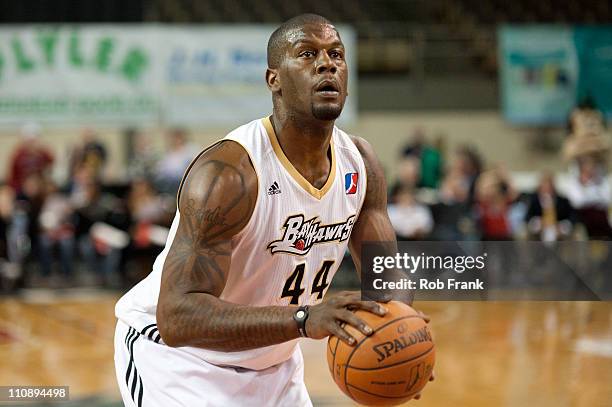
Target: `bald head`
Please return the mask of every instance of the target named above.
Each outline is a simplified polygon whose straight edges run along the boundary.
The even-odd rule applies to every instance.
[[[302,14],[291,19],[285,22],[273,32],[269,39],[267,47],[267,62],[269,68],[277,68],[281,63],[285,48],[290,41],[289,34],[295,30],[301,28],[305,25],[311,24],[332,25],[330,21],[324,17],[316,14]]]

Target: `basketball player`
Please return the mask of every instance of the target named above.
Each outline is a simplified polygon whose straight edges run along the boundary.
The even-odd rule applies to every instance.
[[[372,330],[350,310],[361,309],[384,316],[384,306],[370,301],[361,301],[358,293],[343,293],[323,298],[348,246],[358,270],[360,266],[360,249],[362,241],[392,241],[396,239],[387,215],[384,173],[370,146],[364,140],[350,136],[334,126],[347,96],[348,74],[343,44],[333,24],[319,15],[301,15],[281,25],[269,38],[266,83],[273,96],[273,116],[250,122],[229,133],[225,138],[202,152],[188,168],[178,194],[178,208],[166,246],[156,260],[151,274],[120,299],[116,306],[117,324],[115,343],[116,372],[124,403],[128,406],[312,406],[303,381],[303,359],[298,345],[298,337],[323,338],[333,334],[352,345],[356,341],[340,324],[348,323],[368,336]]]

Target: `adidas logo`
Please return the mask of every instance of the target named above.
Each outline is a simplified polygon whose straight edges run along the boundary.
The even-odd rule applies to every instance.
[[[277,182],[275,180],[272,185],[269,188],[267,193],[270,195],[280,194],[281,192],[281,191]]]

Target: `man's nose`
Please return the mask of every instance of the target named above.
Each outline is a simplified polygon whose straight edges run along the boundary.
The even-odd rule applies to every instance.
[[[316,71],[319,75],[328,71],[332,73],[336,73],[337,67],[335,63],[331,57],[325,52],[321,52],[317,60]]]

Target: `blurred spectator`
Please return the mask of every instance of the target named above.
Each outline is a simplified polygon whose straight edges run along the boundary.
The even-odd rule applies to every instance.
[[[21,246],[20,242],[25,243],[25,223],[21,231],[18,230],[19,222],[15,222],[15,192],[10,186],[0,186],[0,288],[9,290],[14,288],[16,280],[21,276],[22,271],[21,262],[22,258],[20,251]],[[18,235],[22,236],[21,240]]]
[[[612,233],[608,219],[608,210],[611,200],[611,190],[609,182],[607,178],[604,165],[596,160],[593,156],[583,156],[577,160],[576,165],[571,172],[571,176],[567,188],[567,197],[573,207],[577,212],[579,221],[585,225],[587,232],[591,238],[610,238]]]
[[[461,183],[468,190],[468,201],[470,204],[474,202],[476,185],[476,181],[482,170],[483,165],[481,156],[475,148],[466,145],[458,147],[453,155],[449,169],[457,179],[453,182]]]
[[[50,169],[54,160],[52,153],[45,147],[41,143],[39,139],[41,130],[39,125],[31,123],[22,127],[21,136],[22,140],[11,155],[8,173],[8,181],[10,186],[18,193],[22,192],[24,181],[31,175],[45,175]]]
[[[168,227],[171,222],[175,207],[175,197],[168,195],[160,195],[154,189],[150,181],[143,178],[137,178],[132,183],[128,200],[128,207],[132,224],[131,229],[131,245],[129,249],[130,258],[136,265],[133,276],[133,280],[138,281],[143,278],[151,271],[154,260],[165,244],[169,231]]]
[[[161,195],[155,191],[150,181],[145,178],[137,178],[132,182],[128,200],[128,206],[132,222],[139,223],[158,223],[165,224],[168,220],[168,214],[174,202],[174,198],[170,198],[170,205],[167,196]]]
[[[569,116],[567,128],[569,135],[588,133],[600,134],[604,132],[606,125],[603,115],[597,108],[590,96],[588,96],[579,104],[574,108]]]
[[[151,139],[148,134],[138,130],[131,129],[126,131],[129,141],[127,170],[129,179],[141,178],[153,180],[155,176],[160,157],[159,153],[155,150]]]
[[[90,128],[85,128],[82,132],[80,142],[73,149],[70,154],[70,173],[72,177],[77,170],[83,167],[89,168],[96,178],[100,178],[107,160],[107,152],[105,147],[94,130]]]
[[[157,167],[157,178],[159,191],[173,194],[177,192],[183,175],[188,166],[198,153],[199,149],[193,144],[188,142],[187,133],[182,129],[173,129],[168,134],[168,150],[163,156]]]
[[[609,155],[610,147],[609,137],[605,134],[604,121],[602,113],[592,108],[576,108],[570,116],[569,127],[570,132],[563,145],[563,157],[566,161],[571,162],[586,157],[591,157],[600,162],[605,163]]]
[[[21,191],[16,196],[16,207],[20,216],[24,216],[24,222],[19,222],[22,226],[25,221],[25,229],[29,243],[31,253],[38,254],[40,249],[39,244],[40,227],[39,220],[45,197],[45,180],[41,174],[37,173],[32,173],[25,178]]]
[[[397,165],[397,179],[391,188],[389,200],[390,203],[395,203],[397,198],[397,194],[402,190],[406,189],[411,190],[417,187],[421,176],[420,169],[420,162],[418,157],[409,155],[402,158]]]
[[[440,188],[440,201],[449,204],[460,203],[464,203],[468,201],[470,190],[470,184],[466,180],[462,172],[461,172],[456,168],[450,168],[449,171],[444,178]]]
[[[72,206],[68,197],[58,191],[57,187],[53,182],[48,181],[46,187],[46,196],[41,211],[39,220],[40,226],[39,247],[41,270],[41,274],[46,277],[51,275],[54,257],[54,249],[58,248],[61,270],[65,277],[69,278],[73,276],[73,268],[75,251],[74,218],[74,212]]]
[[[432,205],[431,209],[434,221],[434,229],[432,232],[432,238],[436,240],[446,241],[459,240],[471,240],[474,232],[474,227],[471,207],[468,201],[469,193],[469,185],[465,180],[462,174],[456,169],[451,168],[442,181],[441,186],[439,191],[438,202]]]
[[[576,210],[578,219],[585,227],[590,238],[599,238],[606,239],[612,237],[612,231],[608,219],[608,210],[611,199],[611,191],[606,172],[606,164],[610,149],[610,143],[608,137],[605,133],[605,123],[602,113],[597,110],[590,100],[577,107],[570,116],[568,129],[570,134],[565,141],[563,148],[563,154],[565,159],[570,162],[570,180],[567,186],[567,196],[571,204]]]
[[[506,172],[500,169],[494,169],[481,174],[476,183],[476,213],[481,234],[483,240],[511,240],[513,231],[509,216],[512,203],[516,197],[516,193],[513,188],[509,177]]]
[[[443,163],[441,146],[445,137],[441,135],[437,137],[435,145],[426,145],[423,149],[421,155],[421,175],[420,186],[427,188],[436,188],[439,186],[443,173],[444,163]]]
[[[407,187],[402,187],[396,194],[396,198],[395,203],[388,206],[388,212],[391,222],[399,240],[412,240],[425,238],[431,232],[433,225],[433,220],[430,211],[428,207],[417,202],[414,196],[412,188]]]
[[[8,229],[11,223],[14,209],[15,194],[11,187],[4,186],[0,186],[0,259],[8,259],[8,247],[7,243],[8,239]]]
[[[76,215],[76,237],[79,250],[89,269],[97,274],[102,283],[109,284],[118,279],[118,273],[121,261],[121,250],[128,244],[129,240],[126,233],[121,231],[128,229],[128,219],[124,206],[118,198],[102,192],[102,186],[96,178],[91,176],[88,167],[83,167],[78,170],[80,176],[71,199]]]
[[[413,131],[409,141],[404,148],[403,152],[403,156],[413,156],[420,157],[423,149],[425,145],[425,134],[424,130],[420,127],[416,127]]]
[[[554,185],[554,179],[552,173],[544,173],[541,179],[537,191],[529,197],[528,206],[525,220],[527,224],[528,231],[531,236],[543,241],[553,241],[568,238],[572,231],[574,218],[573,209],[567,199],[558,195]]]
[[[420,175],[416,186],[428,188],[437,188],[442,175],[443,164],[441,151],[438,147],[428,144],[426,141],[424,132],[422,128],[416,128],[412,136],[411,140],[406,146],[403,151],[403,157],[414,157],[418,158],[420,167]]]

